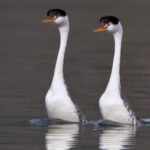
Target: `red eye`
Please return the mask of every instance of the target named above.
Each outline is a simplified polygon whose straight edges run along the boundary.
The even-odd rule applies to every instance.
[[[53,18],[55,21],[58,17],[59,16],[54,16]]]

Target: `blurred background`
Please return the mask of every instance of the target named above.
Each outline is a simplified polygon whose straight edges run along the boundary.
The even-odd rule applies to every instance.
[[[12,123],[12,121],[22,121],[27,122],[31,119],[36,118],[43,118],[47,117],[45,106],[45,96],[50,86],[59,46],[59,33],[56,25],[46,25],[41,23],[41,20],[47,17],[46,14],[47,10],[54,8],[60,8],[65,10],[68,14],[70,22],[70,33],[65,58],[64,69],[65,79],[71,96],[86,116],[88,120],[92,120],[101,118],[98,104],[99,98],[105,89],[109,78],[113,59],[114,45],[112,35],[108,33],[93,33],[93,30],[99,26],[99,17],[106,15],[113,15],[120,18],[124,31],[121,62],[121,80],[123,93],[133,109],[140,118],[150,118],[150,58],[149,60],[150,52],[149,48],[150,46],[150,28],[149,30],[150,22],[149,16],[150,12],[150,0],[129,0],[123,1],[117,0],[113,1],[107,0],[75,0],[77,1],[69,0],[12,0],[1,0],[0,3],[0,84],[0,112],[1,124],[6,123]]]

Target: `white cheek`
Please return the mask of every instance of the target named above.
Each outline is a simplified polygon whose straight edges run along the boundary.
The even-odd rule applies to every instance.
[[[109,31],[113,31],[114,30],[114,26],[110,25],[107,29]]]
[[[63,18],[62,17],[58,17],[55,21],[56,24],[61,24],[63,22]]]

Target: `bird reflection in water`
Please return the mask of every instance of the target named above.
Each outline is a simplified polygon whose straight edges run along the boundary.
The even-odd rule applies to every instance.
[[[48,132],[47,132],[45,137],[46,139],[46,149],[49,150],[68,150],[74,147],[74,145],[76,145],[77,140],[76,136],[78,135],[79,131],[79,125],[77,124],[63,124],[61,125],[53,125],[49,127]]]
[[[128,149],[128,147],[131,148],[131,144],[133,147],[135,144],[135,139],[136,131],[135,127],[131,126],[124,126],[120,127],[113,127],[107,128],[102,131],[102,133],[100,133],[99,138],[99,149],[102,150],[119,150]]]

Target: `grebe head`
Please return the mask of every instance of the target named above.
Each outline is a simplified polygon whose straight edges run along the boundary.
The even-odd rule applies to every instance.
[[[60,26],[63,26],[67,24],[68,22],[68,18],[67,14],[64,10],[60,9],[50,9],[49,11],[48,9],[47,16],[50,18],[42,20],[43,23],[52,23],[56,24]]]
[[[122,32],[122,27],[120,22],[118,18],[113,16],[104,16],[99,19],[101,20],[99,20],[102,26],[95,30],[93,31],[96,32],[101,32],[106,31],[114,33],[118,32],[120,29]]]

